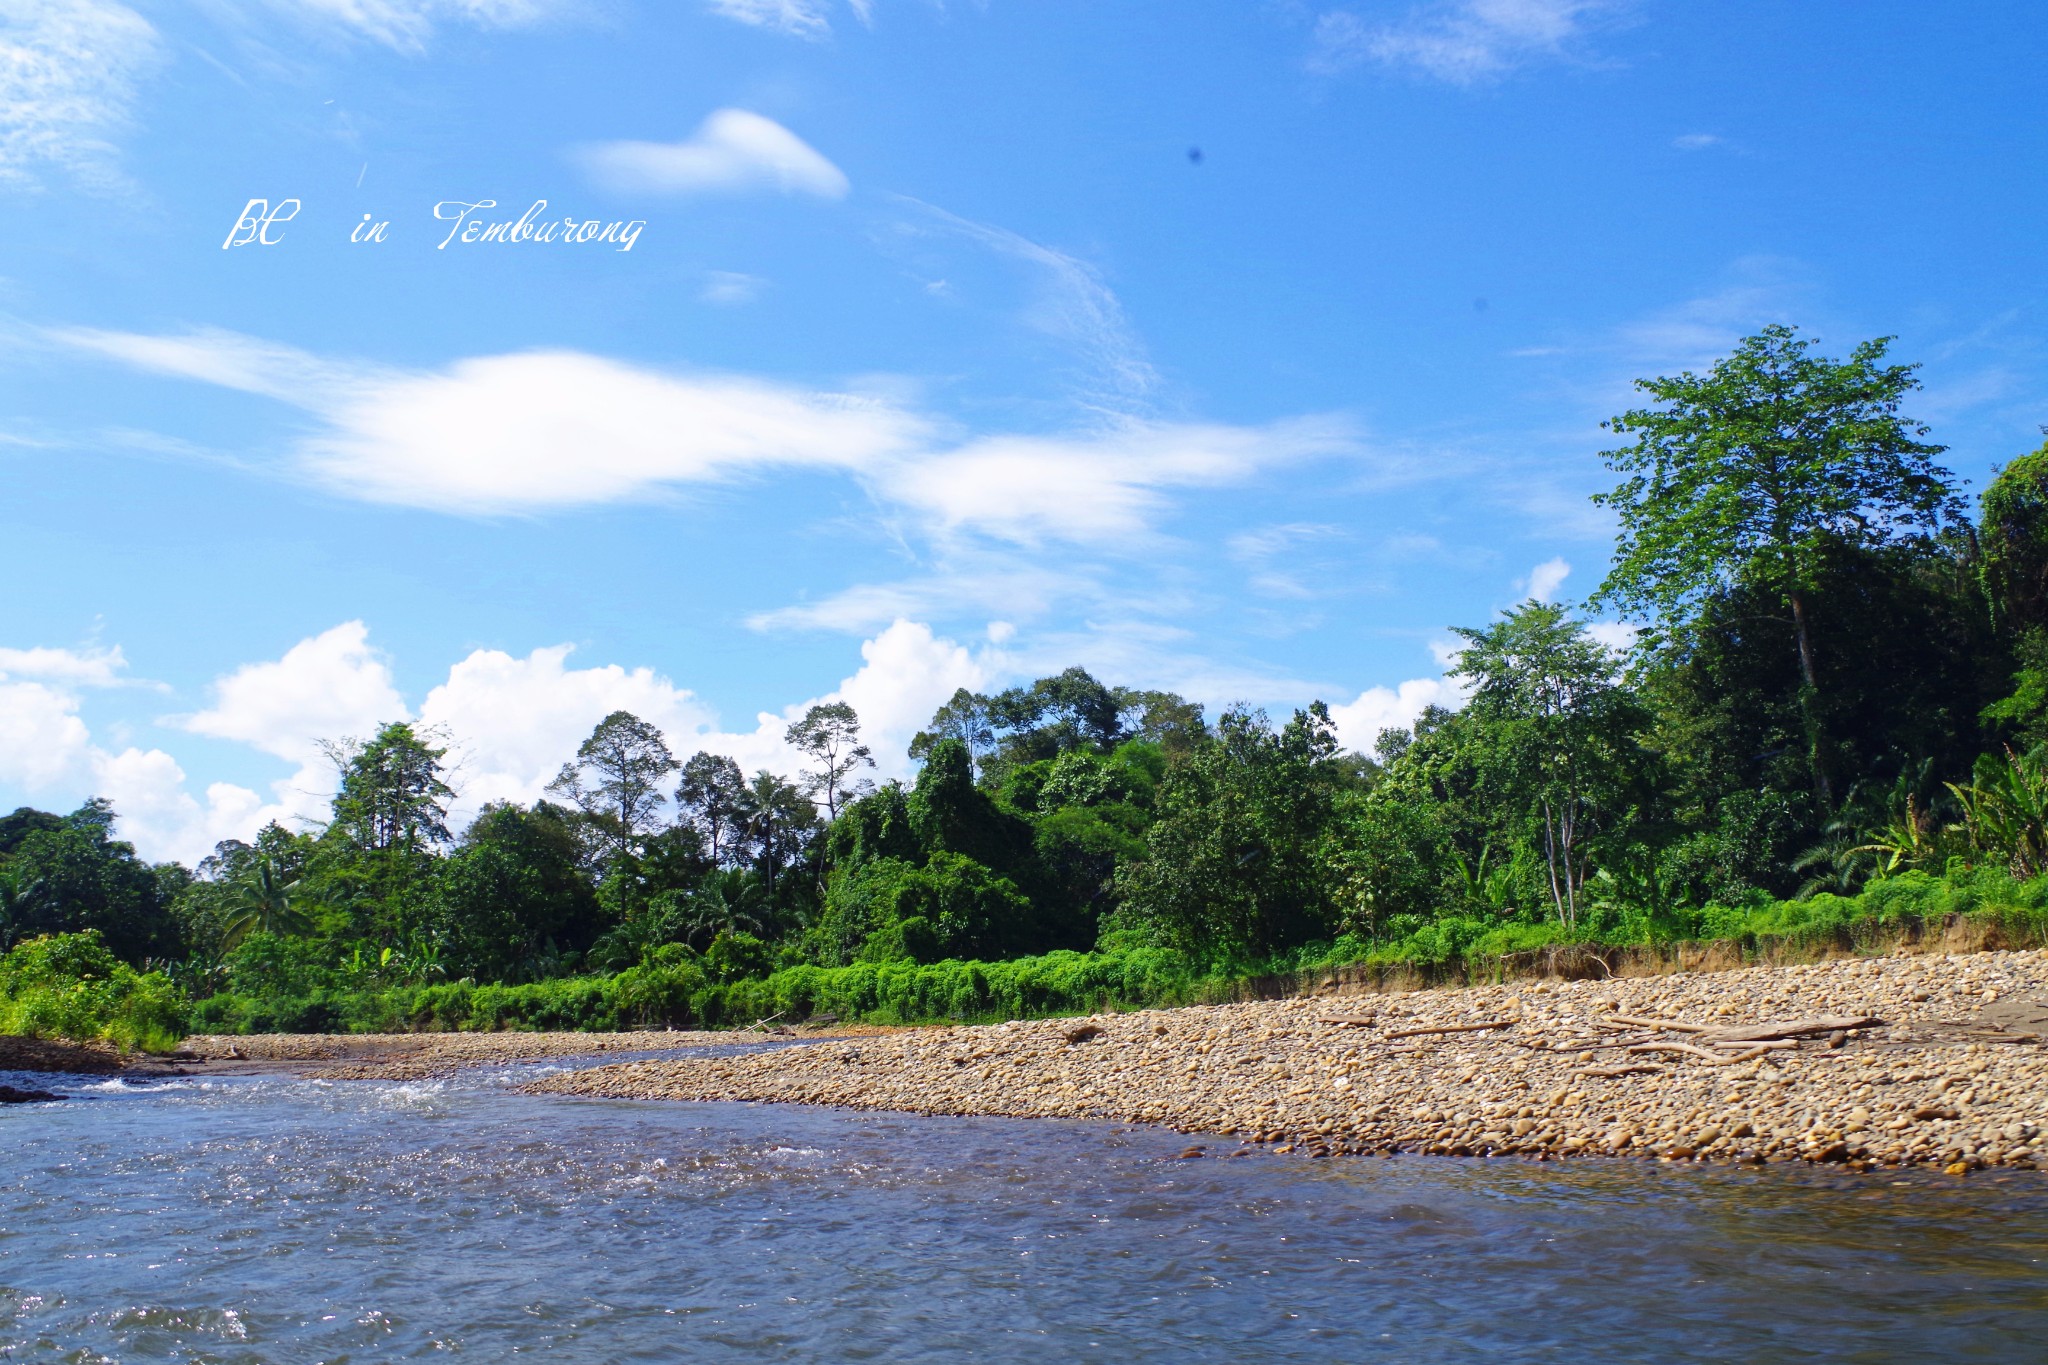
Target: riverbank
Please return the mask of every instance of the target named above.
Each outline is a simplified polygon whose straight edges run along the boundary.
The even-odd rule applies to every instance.
[[[529,1087],[537,1093],[648,1099],[768,1101],[948,1115],[1078,1118],[1144,1123],[1316,1155],[1415,1152],[1553,1157],[1629,1153],[1685,1160],[1842,1162],[1854,1165],[2038,1166],[2048,1151],[2048,950],[1866,959],[1597,981],[1535,981],[1399,994],[1255,1002],[902,1033],[729,1056],[635,1062],[559,1075]]]

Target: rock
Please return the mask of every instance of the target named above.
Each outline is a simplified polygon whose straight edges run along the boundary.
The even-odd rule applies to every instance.
[[[19,1088],[10,1085],[0,1084],[0,1104],[17,1104],[62,1101],[65,1097],[58,1093]]]

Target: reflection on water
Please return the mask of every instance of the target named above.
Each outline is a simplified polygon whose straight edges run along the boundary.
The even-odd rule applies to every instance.
[[[1793,1170],[1731,1171],[1601,1161],[1559,1165],[1437,1160],[1174,1160],[1188,1139],[1151,1130],[1007,1120],[931,1119],[736,1105],[639,1104],[520,1096],[507,1087],[535,1070],[508,1068],[447,1083],[330,1083],[285,1078],[67,1083],[68,1104],[0,1109],[0,1359],[375,1362],[458,1352],[477,1359],[1070,1360],[2018,1361],[2040,1359],[2048,1336],[2048,1180],[2031,1176],[1860,1178]]]

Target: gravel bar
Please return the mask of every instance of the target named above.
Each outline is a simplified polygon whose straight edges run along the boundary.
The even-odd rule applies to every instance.
[[[1459,989],[1266,1001],[969,1027],[912,1030],[734,1055],[624,1063],[557,1075],[527,1087],[533,1092],[616,1098],[782,1102],[933,1114],[1112,1120],[1222,1137],[1305,1154],[1624,1155],[1721,1162],[1807,1161],[1873,1168],[1931,1164],[1957,1174],[1988,1166],[2035,1168],[2048,1153],[2048,951],[1890,957],[1598,981],[1524,981]]]

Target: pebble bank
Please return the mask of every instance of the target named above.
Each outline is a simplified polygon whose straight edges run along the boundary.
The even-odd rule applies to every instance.
[[[628,1098],[788,1102],[934,1114],[1089,1119],[1156,1124],[1233,1143],[1196,1142],[1184,1156],[1247,1154],[1258,1144],[1308,1155],[1422,1153],[1552,1158],[1624,1154],[1697,1161],[1842,1163],[1861,1169],[1928,1163],[1958,1174],[1988,1166],[2035,1168],[2048,1155],[2048,951],[1892,957],[1600,981],[1536,981],[1398,994],[1267,1001],[970,1027],[913,1030],[722,1056],[624,1063],[557,1075],[530,1086],[533,1092]]]

